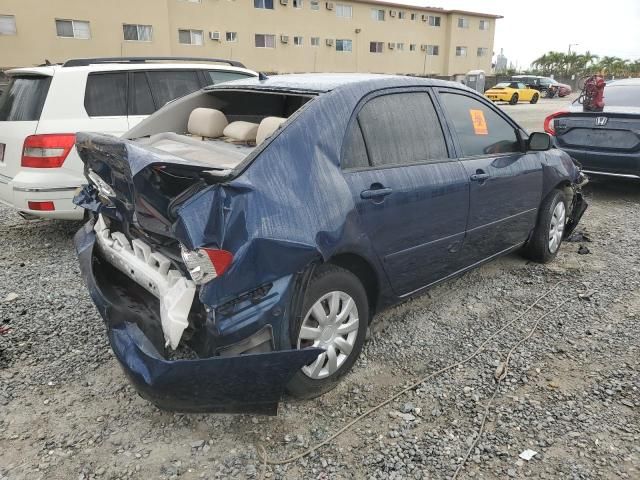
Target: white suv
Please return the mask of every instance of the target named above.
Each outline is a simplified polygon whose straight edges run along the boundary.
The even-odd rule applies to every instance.
[[[121,135],[168,102],[211,84],[258,75],[237,62],[216,59],[150,58],[127,58],[75,59],[62,64],[10,70],[6,72],[11,82],[0,97],[0,202],[15,208],[25,217],[32,216],[61,219],[83,219],[84,211],[72,203],[75,191],[85,183],[82,171],[83,167],[75,149],[75,132],[90,131]]]

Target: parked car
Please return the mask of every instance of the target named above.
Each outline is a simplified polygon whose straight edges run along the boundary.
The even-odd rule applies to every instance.
[[[549,77],[536,76],[532,75],[516,75],[511,77],[511,81],[521,82],[528,86],[528,87],[539,91],[542,98],[552,98],[558,94],[559,83]]]
[[[540,95],[538,91],[530,88],[521,82],[501,82],[486,91],[485,96],[493,101],[501,101],[508,102],[512,105],[516,104],[520,101],[527,101],[532,104],[537,103]]]
[[[237,62],[213,59],[207,63],[195,63],[196,59],[112,58],[70,60],[63,65],[56,65],[16,69],[6,72],[10,79],[8,88],[0,98],[0,202],[15,208],[24,215],[61,219],[83,219],[84,211],[72,203],[74,192],[85,183],[80,160],[74,148],[76,131],[86,130],[116,134],[124,133],[168,102],[210,84],[258,75]]]
[[[568,108],[552,114],[545,119],[544,130],[555,137],[555,144],[582,164],[585,171],[591,174],[633,178],[640,179],[640,79],[625,79],[608,82],[604,89],[604,98],[605,106],[602,112],[585,111],[577,99]]]
[[[210,87],[171,103],[120,138],[81,132],[76,143],[89,183],[75,200],[95,215],[74,237],[81,270],[95,304],[105,321],[114,353],[140,394],[162,408],[186,411],[246,411],[274,414],[283,391],[305,399],[328,391],[352,367],[361,350],[372,314],[496,257],[521,248],[533,261],[548,262],[555,258],[563,238],[575,227],[586,207],[579,191],[582,173],[567,154],[551,147],[546,133],[527,134],[511,118],[479,94],[457,83],[408,77],[377,75],[307,74],[240,80]],[[192,359],[175,359],[172,351],[188,347]]]

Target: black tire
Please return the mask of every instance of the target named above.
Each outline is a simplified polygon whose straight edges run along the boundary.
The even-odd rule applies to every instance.
[[[540,263],[547,263],[551,261],[556,257],[561,245],[561,239],[555,251],[551,251],[549,244],[549,235],[553,213],[557,206],[560,202],[564,203],[565,211],[565,225],[566,227],[567,201],[563,192],[559,190],[554,190],[544,199],[540,207],[537,222],[531,237],[525,246],[522,251],[523,256],[533,261]]]
[[[537,93],[536,94],[535,93],[530,101],[531,104],[536,104],[538,102],[539,96]]]
[[[514,105],[518,103],[519,97],[517,93],[514,93],[511,98],[509,102],[510,105]]]
[[[324,296],[332,292],[344,292],[354,300],[358,315],[358,327],[355,341],[351,351],[340,367],[332,374],[324,378],[314,379],[301,370],[294,375],[287,386],[287,391],[291,396],[302,399],[308,399],[316,397],[334,388],[342,377],[350,370],[360,354],[365,339],[369,321],[369,305],[365,289],[357,277],[349,271],[333,265],[321,265],[316,271],[307,288],[300,320],[292,329],[291,342],[293,348],[297,348],[298,338],[303,321],[314,304]]]
[[[548,89],[544,89],[540,91],[542,98],[547,98],[549,97],[549,93]]]

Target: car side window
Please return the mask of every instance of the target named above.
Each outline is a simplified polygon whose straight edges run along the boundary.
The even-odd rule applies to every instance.
[[[376,167],[390,165],[440,162],[449,159],[445,140],[438,116],[430,96],[425,92],[408,92],[381,95],[372,99],[363,106],[358,115],[358,120],[367,149],[370,165]]]
[[[149,115],[155,112],[155,108],[149,85],[147,81],[145,72],[135,72],[133,75],[132,98],[130,99],[129,114],[132,115]]]
[[[466,95],[445,92],[441,92],[440,97],[447,111],[451,124],[457,136],[464,157],[515,152],[521,151],[520,143],[514,127],[488,106],[478,100]]]
[[[236,72],[218,71],[213,70],[205,72],[205,78],[207,85],[217,84],[234,80],[246,78],[250,76],[246,74]]]
[[[193,70],[178,70],[174,71],[149,71],[147,74],[156,104],[160,108],[168,102],[199,90],[201,87],[197,72]]]
[[[97,116],[127,116],[127,74],[123,72],[111,73],[89,74],[87,80],[84,103],[88,115],[92,117]]]
[[[352,124],[348,131],[344,141],[343,153],[342,157],[341,166],[344,169],[348,169],[363,168],[369,166],[369,162],[362,132],[357,118]]]

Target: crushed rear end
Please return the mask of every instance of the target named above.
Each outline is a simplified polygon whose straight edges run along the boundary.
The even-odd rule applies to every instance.
[[[241,208],[234,208],[234,202],[243,202],[241,191],[228,185],[228,165],[214,166],[146,147],[140,143],[97,134],[78,134],[77,149],[85,164],[85,172],[90,182],[76,198],[76,204],[93,212],[93,218],[75,235],[75,244],[83,276],[93,300],[105,322],[112,348],[127,375],[142,396],[165,410],[275,414],[286,385],[295,372],[316,358],[321,349],[292,350],[288,341],[288,318],[295,314],[301,301],[297,293],[307,274],[289,265],[266,272],[244,270],[249,262],[237,260],[255,253],[255,248],[247,248],[247,228]],[[283,252],[277,247],[263,243],[261,253],[276,258]]]

